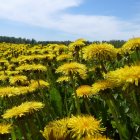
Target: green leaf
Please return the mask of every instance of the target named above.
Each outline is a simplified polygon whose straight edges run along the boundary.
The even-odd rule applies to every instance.
[[[54,87],[53,86],[51,90],[50,88],[50,100],[55,112],[56,112],[57,115],[61,116],[62,114],[62,99],[59,91]]]

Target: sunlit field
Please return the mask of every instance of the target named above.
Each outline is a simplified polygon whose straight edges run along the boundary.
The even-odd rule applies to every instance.
[[[104,43],[99,43],[87,44],[86,40],[82,39],[79,39],[67,45],[61,44],[36,45],[26,44],[22,44],[0,43],[0,140],[140,140],[140,38],[134,38],[129,40],[122,46],[115,48],[112,44]]]

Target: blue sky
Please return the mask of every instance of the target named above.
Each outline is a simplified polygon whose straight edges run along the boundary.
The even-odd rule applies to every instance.
[[[37,1],[31,0],[0,0],[0,36],[11,36],[29,38],[29,39],[33,38],[37,40],[75,40],[79,38],[84,38],[91,41],[98,40],[103,40],[122,39],[127,40],[133,37],[140,37],[140,0],[68,0],[35,0]]]

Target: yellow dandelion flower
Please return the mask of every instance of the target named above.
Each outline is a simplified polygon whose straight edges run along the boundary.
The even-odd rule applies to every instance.
[[[94,137],[92,136],[88,136],[90,137],[86,137],[81,140],[110,140],[110,139],[104,136],[98,136]]]
[[[55,46],[54,51],[58,52],[59,51],[67,50],[68,47],[65,45],[61,44],[57,46]]]
[[[121,53],[132,53],[133,51],[140,50],[140,38],[134,38],[129,40],[122,46],[121,51]]]
[[[28,114],[43,108],[44,106],[45,105],[41,102],[31,101],[33,102],[25,102],[18,106],[16,106],[10,109],[6,110],[6,112],[1,116],[5,119],[7,119],[15,117],[15,118],[25,116],[28,112]]]
[[[53,139],[62,139],[66,138],[67,132],[67,125],[68,121],[67,118],[63,118],[65,119],[56,120],[51,122],[44,128],[44,132],[42,132],[42,134],[47,140],[50,139],[50,140]]]
[[[10,133],[11,127],[12,129],[11,124],[0,123],[0,134],[5,134]]]
[[[33,80],[31,80],[31,84],[28,86],[31,87],[34,89],[38,89],[39,87],[44,88],[45,87],[49,87],[49,83],[43,80],[37,80],[39,81]]]
[[[72,56],[69,54],[62,54],[58,56],[57,56],[56,60],[57,58],[57,61],[69,60],[72,59]]]
[[[12,70],[16,67],[15,66],[14,64],[10,64],[10,66],[9,64],[7,70]]]
[[[115,87],[119,86],[124,85],[128,83],[129,85],[129,83],[134,84],[135,84],[137,87],[140,79],[140,66],[132,66],[128,67],[130,66],[125,66],[124,68],[120,68],[114,71],[110,71],[110,72],[105,75],[107,76],[105,76],[107,80],[114,84],[114,86],[117,86]]]
[[[44,46],[43,49],[40,50],[40,53],[43,54],[51,52],[51,50],[48,46]]]
[[[78,41],[85,42],[87,41],[83,38],[78,38],[80,39],[75,40],[75,42]]]
[[[92,94],[95,95],[93,94],[98,94],[99,92],[107,89],[110,88],[110,89],[114,87],[114,85],[112,84],[113,83],[107,80],[101,80],[97,82],[92,85]]]
[[[9,79],[10,84],[13,85],[16,83],[21,82],[19,83],[23,83],[27,81],[27,77],[23,75],[14,75],[16,76],[11,76]]]
[[[84,47],[82,46],[86,46],[85,45],[84,41],[86,40],[78,39],[80,40],[76,40],[76,41],[69,44],[69,50],[72,51],[73,51],[78,48],[78,49]]]
[[[18,62],[17,58],[13,57],[11,60],[12,63],[15,64],[13,63],[18,63]]]
[[[46,66],[44,66],[40,64],[24,64],[26,65],[22,65],[16,68],[17,71],[35,71],[42,72],[40,71],[44,72],[48,70],[47,69]]]
[[[35,91],[35,89],[31,90],[31,88],[27,86],[12,87],[11,87],[10,86],[8,87],[0,87],[0,97],[4,97],[8,96],[8,97],[21,95],[24,94],[24,95],[29,93]]]
[[[0,65],[3,66],[3,65],[8,66],[9,64],[9,62],[5,59],[0,59]]]
[[[69,62],[71,63],[66,63],[60,66],[56,69],[56,73],[61,73],[65,75],[66,76],[68,76],[72,74],[72,75],[77,74],[79,74],[80,77],[84,79],[86,78],[87,74],[86,75],[87,70],[86,66],[83,64],[82,64],[75,62]]]
[[[52,58],[56,55],[51,54],[53,55],[47,54],[42,54],[44,55],[38,54],[34,54],[25,56],[24,55],[19,57],[15,60],[14,59],[12,60],[20,63],[23,62],[29,62],[39,60],[37,61],[44,60],[45,60],[50,57],[51,58],[52,56]]]
[[[117,52],[113,45],[105,43],[102,43],[98,44],[92,44],[88,46],[86,46],[83,50],[83,54],[84,52],[83,56],[85,60],[99,60],[97,61],[104,60],[111,60],[115,58],[117,54]]]
[[[29,55],[25,56],[23,55],[17,58],[17,61],[20,62],[32,61],[40,59],[40,57],[43,55],[38,55],[32,54],[34,55]]]
[[[9,86],[5,87],[0,87],[0,97],[4,97],[8,96],[9,97],[14,96],[23,95],[34,92],[35,91],[39,88],[44,88],[49,87],[49,83],[45,81],[41,80],[35,81],[36,80],[31,80],[31,84],[27,85],[29,86],[25,86],[11,87],[13,86],[9,87],[11,86],[7,87]]]
[[[70,81],[70,77],[66,76],[62,76],[58,78],[56,82],[60,83],[65,82],[66,82]]]
[[[48,44],[48,47],[52,50],[53,50],[58,47],[59,49],[59,45],[57,44]]]
[[[51,52],[52,53],[46,54],[44,54],[45,58],[48,60],[52,60],[57,56]]]
[[[8,96],[8,97],[17,95],[18,93],[19,95],[19,92],[18,88],[12,87],[0,87],[0,97],[3,97]]]
[[[2,70],[2,66],[0,66],[0,72]]]
[[[87,85],[83,85],[79,87],[78,87],[76,91],[77,96],[80,97],[88,97],[92,95],[91,92],[92,94],[91,90],[91,86]]]
[[[6,75],[0,75],[0,81],[4,81],[8,79],[8,76]]]
[[[102,122],[97,120],[92,116],[88,115],[84,116],[72,116],[69,121],[68,124],[68,126],[69,130],[68,128],[71,137],[79,140],[80,139],[83,137],[90,136],[100,136],[103,131],[105,131],[105,128],[103,128],[100,126],[100,122]]]
[[[15,75],[19,74],[19,71],[7,71],[9,70],[5,71],[5,73],[9,76]]]

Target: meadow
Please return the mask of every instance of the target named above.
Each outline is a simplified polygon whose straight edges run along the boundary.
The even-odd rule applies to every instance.
[[[140,140],[140,38],[134,38],[127,41],[123,46],[116,48],[111,44],[107,43],[93,43],[87,45],[86,40],[82,39],[78,39],[68,45],[60,44],[49,44],[45,45],[39,44],[38,45],[24,44],[0,43],[0,140]]]

